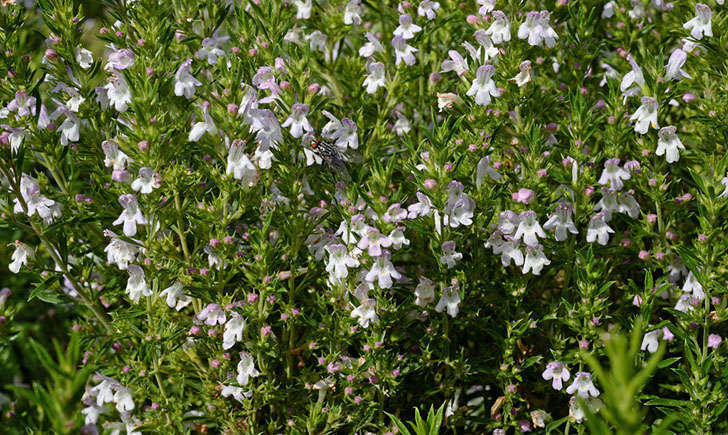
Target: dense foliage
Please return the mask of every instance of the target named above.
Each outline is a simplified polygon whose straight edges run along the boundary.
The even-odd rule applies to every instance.
[[[0,224],[2,276],[0,295],[0,426],[12,432],[99,433],[211,432],[216,433],[518,433],[526,431],[572,433],[718,433],[727,431],[728,240],[728,15],[722,0],[668,2],[661,0],[488,0],[466,1],[189,0],[3,1],[0,7]]]

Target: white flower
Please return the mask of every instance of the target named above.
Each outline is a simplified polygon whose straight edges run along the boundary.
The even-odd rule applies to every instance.
[[[601,18],[606,19],[606,18],[610,18],[615,15],[614,14],[617,7],[617,5],[614,0],[612,0],[603,5],[604,6],[601,14]]]
[[[706,4],[700,3],[695,5],[696,16],[684,24],[683,28],[687,30],[691,30],[691,36],[697,40],[701,40],[703,36],[711,37],[713,36],[711,23],[712,11]]]
[[[429,304],[434,301],[434,291],[436,286],[434,282],[424,277],[420,277],[418,285],[416,287],[414,292],[416,299],[414,303],[418,306],[423,307]]]
[[[724,187],[724,191],[720,194],[717,196],[720,198],[724,198],[728,197],[728,175],[721,180],[721,183]]]
[[[312,11],[313,4],[312,0],[294,0],[293,3],[297,8],[296,19],[309,19]]]
[[[348,253],[346,246],[339,244],[326,245],[325,249],[329,254],[329,258],[326,266],[326,270],[330,275],[332,279],[337,281],[347,277],[348,275],[348,268],[358,267],[360,263]]]
[[[202,83],[189,73],[190,70],[192,59],[187,59],[181,64],[176,73],[174,85],[174,92],[176,96],[185,96],[185,98],[189,99],[193,97],[197,87],[202,85]]]
[[[632,69],[624,75],[621,81],[620,88],[626,102],[627,97],[638,95],[645,84],[644,76],[641,67],[636,62],[632,56],[629,54],[627,58]],[[632,85],[637,85],[633,87]]]
[[[254,360],[253,356],[249,353],[245,352],[241,352],[240,357],[241,359],[237,366],[238,375],[237,375],[236,379],[239,385],[244,386],[248,384],[250,378],[254,378],[260,375],[260,372],[255,368],[254,364]]]
[[[169,287],[162,291],[159,295],[161,297],[165,297],[167,305],[171,308],[175,308],[177,312],[181,310],[192,302],[192,298],[188,296],[183,293],[183,287],[180,281],[177,280]]]
[[[456,286],[451,286],[443,289],[440,300],[438,302],[434,310],[439,313],[446,309],[448,315],[452,317],[456,317],[459,312],[459,306],[461,302],[459,292],[459,288]]]
[[[281,127],[285,128],[290,126],[290,133],[295,138],[301,137],[304,133],[314,131],[306,116],[309,110],[308,104],[295,103],[292,107],[290,116],[285,120]]]
[[[397,116],[398,118],[393,127],[394,132],[400,137],[401,137],[408,133],[411,129],[410,125],[410,121],[403,115],[398,113]]]
[[[535,247],[527,246],[526,249],[526,255],[525,260],[523,264],[522,273],[526,275],[530,270],[533,275],[539,275],[544,266],[549,265],[551,262],[546,257],[543,252],[543,247],[539,245]]]
[[[682,69],[687,59],[687,53],[680,48],[676,48],[671,54],[665,67],[666,69],[665,77],[664,77],[666,81],[673,80],[679,80],[682,78],[692,78]]]
[[[366,93],[372,94],[376,93],[379,87],[386,87],[386,72],[384,64],[379,62],[368,63],[367,68],[368,74],[364,80],[363,85],[366,89]]]
[[[646,12],[643,0],[629,0],[632,7],[628,14],[631,19],[638,19],[643,18],[646,14]]]
[[[410,242],[404,234],[404,227],[398,226],[391,231],[388,237],[392,241],[392,245],[393,249],[400,249],[404,245],[409,246]]]
[[[129,277],[127,282],[126,291],[133,302],[138,302],[141,296],[151,296],[152,293],[145,281],[145,274],[143,269],[137,265],[129,265],[128,268]]]
[[[76,51],[76,60],[81,68],[86,69],[90,68],[91,64],[93,63],[93,59],[92,52],[80,46],[77,46]]]
[[[481,5],[478,11],[480,15],[485,15],[490,12],[494,10],[496,2],[496,0],[477,0],[477,4]]]
[[[639,217],[640,208],[639,204],[632,195],[633,191],[629,191],[621,194],[618,199],[618,212],[623,213],[628,215],[633,219]]]
[[[106,93],[110,103],[117,111],[122,112],[127,110],[132,97],[130,89],[122,74],[113,70],[112,75],[109,79],[109,83],[105,85]]]
[[[562,382],[567,382],[570,378],[570,374],[566,366],[562,362],[554,361],[547,364],[546,370],[542,374],[543,380],[548,380],[552,379],[552,386],[555,390],[560,391],[563,386]]]
[[[362,19],[360,15],[362,11],[362,8],[360,4],[360,0],[350,0],[347,4],[344,11],[344,24],[349,25],[361,25]]]
[[[116,404],[116,409],[120,412],[127,412],[133,410],[135,406],[133,400],[131,393],[128,389],[120,385],[114,395],[113,399]]]
[[[255,185],[259,177],[259,171],[251,161],[245,152],[245,142],[236,138],[232,143],[228,151],[226,174],[230,175],[232,174],[234,179],[242,181],[244,185],[251,187]]]
[[[445,241],[442,245],[443,254],[440,258],[440,263],[445,264],[450,268],[454,267],[458,260],[462,259],[463,254],[455,251],[456,245],[454,241]]]
[[[61,137],[60,139],[61,145],[65,146],[70,142],[78,142],[80,135],[80,121],[77,115],[66,107],[65,105],[60,105],[50,116],[51,120],[58,119],[61,115],[65,115],[65,119],[58,128],[61,132]]]
[[[532,211],[524,211],[519,216],[520,220],[518,227],[514,236],[514,240],[519,240],[522,238],[524,243],[528,246],[533,247],[538,246],[538,237],[545,238],[546,234],[538,222],[536,213]]]
[[[209,111],[209,103],[205,103],[202,105],[203,117],[203,121],[196,122],[193,126],[189,134],[188,140],[191,142],[195,142],[199,141],[202,136],[206,133],[213,135],[217,133],[217,128],[215,123]]]
[[[244,403],[244,399],[252,397],[253,391],[245,391],[242,387],[238,387],[226,385],[222,387],[221,393],[223,397],[228,397],[232,395],[234,399],[240,402],[240,403]]]
[[[305,40],[309,42],[309,46],[312,51],[318,50],[324,52],[327,40],[327,35],[318,30],[316,30],[305,37]]]
[[[620,160],[619,158],[614,158],[606,161],[603,171],[598,182],[602,185],[607,185],[616,191],[621,190],[624,185],[623,180],[628,180],[631,178],[631,174],[627,171],[619,166]]]
[[[227,350],[234,346],[236,342],[242,341],[242,336],[243,332],[246,327],[246,320],[236,312],[232,312],[230,318],[225,325],[225,329],[223,335],[223,349]]]
[[[656,99],[651,97],[642,97],[641,101],[641,105],[637,110],[630,118],[631,121],[637,121],[635,124],[634,131],[640,134],[645,134],[651,125],[655,129],[659,129],[659,126],[657,118],[658,107],[658,103]]]
[[[409,66],[413,65],[416,61],[414,54],[418,52],[418,50],[411,46],[407,44],[406,40],[401,37],[397,36],[392,39],[392,46],[394,47],[396,56],[395,65],[398,65],[402,62]]]
[[[601,188],[602,197],[599,201],[594,208],[595,211],[600,211],[605,213],[605,221],[608,222],[612,219],[612,213],[619,210],[619,205],[617,197],[617,191],[614,189],[606,187]]]
[[[569,417],[574,419],[578,423],[580,423],[586,418],[586,414],[579,401],[576,396],[572,396],[569,401]],[[603,403],[599,398],[592,397],[585,400],[588,407],[593,414],[597,414],[602,407]]]
[[[440,9],[440,5],[439,2],[427,0],[423,0],[419,3],[418,10],[418,15],[425,17],[429,20],[433,20],[436,15],[436,11]]]
[[[680,157],[680,150],[686,150],[676,133],[676,126],[667,126],[662,128],[658,132],[658,144],[656,152],[658,156],[666,155],[666,159],[667,163],[673,163],[678,161]]]
[[[401,274],[397,272],[390,260],[387,252],[386,251],[380,256],[376,257],[371,268],[367,273],[365,277],[366,281],[371,282],[377,281],[380,288],[385,289],[391,288],[393,283],[393,279],[401,279]]]
[[[687,293],[692,293],[695,298],[702,301],[705,297],[705,293],[702,286],[695,276],[692,271],[690,271],[682,288],[683,291]]]
[[[399,16],[399,25],[393,32],[393,36],[400,37],[406,40],[414,38],[415,34],[421,31],[422,29],[421,27],[413,23],[411,16],[408,14],[404,14]]]
[[[511,79],[513,81],[520,87],[524,86],[532,80],[533,74],[531,65],[530,61],[527,60],[522,62],[519,66],[519,72],[516,76]]]
[[[437,93],[438,103],[438,108],[440,112],[445,109],[450,109],[457,104],[461,104],[463,101],[457,94],[448,92],[449,93]]]
[[[358,52],[360,56],[365,57],[369,57],[373,56],[376,52],[384,52],[384,49],[380,42],[375,35],[371,32],[367,32],[365,36],[367,37],[368,42],[361,47]]]
[[[357,126],[350,118],[343,118],[339,120],[328,111],[323,110],[322,114],[327,117],[329,121],[322,130],[322,135],[328,139],[332,140],[337,147],[342,151],[347,149],[347,147],[354,149],[358,148]]]
[[[486,175],[490,178],[495,181],[499,181],[501,179],[501,175],[492,167],[490,165],[490,156],[486,156],[481,159],[477,164],[476,177],[476,187],[480,188]]]
[[[114,170],[123,170],[126,166],[128,162],[133,162],[133,160],[127,156],[124,152],[120,150],[118,144],[112,140],[106,140],[100,144],[105,155],[104,161],[105,167],[113,167]]]
[[[604,212],[600,212],[591,218],[588,226],[586,240],[591,243],[597,240],[600,245],[606,245],[609,239],[609,234],[614,233],[614,230],[608,226],[605,220],[606,215]]]
[[[490,58],[491,60],[500,54],[500,52],[498,48],[494,46],[492,39],[490,38],[485,30],[479,29],[473,35],[475,39],[481,47],[478,49],[477,54],[474,58],[479,56],[480,48],[483,48],[485,55],[485,59],[486,63]]]
[[[13,273],[17,274],[22,266],[27,264],[29,259],[34,259],[34,253],[32,249],[27,245],[19,241],[16,241],[10,244],[16,248],[11,257],[12,261],[9,265],[9,270]]]
[[[577,394],[584,399],[588,399],[590,396],[595,397],[599,396],[600,392],[594,386],[591,378],[591,374],[587,372],[577,372],[574,382],[565,390],[569,394]]]
[[[549,48],[553,48],[556,40],[558,36],[550,25],[550,13],[545,10],[540,12],[534,11],[528,11],[525,22],[520,25],[518,31],[518,37],[521,39],[527,39],[529,44],[533,46],[537,46],[543,44]]]
[[[104,234],[111,239],[109,243],[104,250],[107,254],[107,262],[110,264],[116,264],[120,270],[125,270],[128,268],[129,264],[135,261],[138,254],[141,250],[139,246],[125,241],[116,236],[113,232],[105,229]]]
[[[357,319],[359,325],[364,328],[368,327],[370,323],[375,323],[379,320],[376,311],[376,300],[370,298],[368,299],[364,299],[359,306],[352,310],[350,316]]]
[[[641,350],[646,350],[651,353],[655,353],[660,345],[658,340],[661,334],[662,330],[658,329],[645,333],[643,339],[641,346]]]
[[[111,48],[112,51],[108,54],[107,63],[104,68],[104,69],[108,71],[113,70],[122,70],[126,69],[130,67],[134,64],[135,55],[131,50],[123,48],[117,50],[115,46],[112,43]]]
[[[519,248],[519,242],[508,236],[503,236],[503,240],[498,244],[491,244],[494,254],[501,254],[501,261],[503,266],[506,267],[510,266],[512,260],[516,266],[522,266],[524,263],[524,257],[522,252]]]
[[[682,294],[679,298],[674,308],[676,310],[684,313],[694,309],[693,301],[693,297],[688,294]]]
[[[114,394],[113,390],[121,385],[114,379],[103,376],[101,376],[102,380],[99,384],[92,388],[91,387],[91,392],[96,394],[96,405],[100,407],[104,405],[105,403],[113,401]]]
[[[450,57],[450,60],[443,60],[441,73],[452,71],[456,72],[458,76],[464,75],[468,70],[467,60],[461,56],[459,52],[455,50],[449,50],[448,53]]]
[[[479,67],[476,74],[476,77],[473,81],[471,86],[465,95],[471,96],[475,96],[475,101],[477,105],[484,106],[488,106],[491,101],[491,97],[498,97],[501,95],[492,78],[495,71],[492,65],[488,64]]]
[[[573,208],[569,203],[561,202],[556,208],[555,212],[547,222],[543,226],[544,229],[549,230],[554,230],[554,238],[558,241],[563,241],[567,239],[569,233],[574,234],[578,234],[578,231],[573,221],[572,216]]]
[[[124,211],[120,215],[113,223],[113,225],[118,225],[123,223],[123,231],[126,236],[131,237],[137,233],[137,224],[142,225],[147,224],[147,221],[139,208],[136,196],[132,194],[119,195],[118,202],[124,207]]]
[[[510,25],[507,16],[501,11],[493,11],[492,16],[494,21],[486,31],[487,35],[491,37],[493,44],[499,44],[510,41],[511,37],[510,30]]]
[[[143,194],[151,193],[154,189],[160,187],[158,182],[153,168],[146,167],[142,167],[139,171],[139,177],[132,182],[131,186],[134,191],[139,191]]]

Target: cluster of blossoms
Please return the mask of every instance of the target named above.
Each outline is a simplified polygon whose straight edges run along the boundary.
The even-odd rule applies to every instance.
[[[573,428],[594,417],[623,433],[659,431],[661,421],[675,422],[677,431],[726,431],[726,399],[716,392],[725,376],[728,305],[725,223],[728,195],[726,48],[717,42],[726,29],[724,1],[712,0],[690,6],[658,0],[615,0],[607,2],[484,0],[456,3],[425,0],[395,2],[226,0],[182,1],[170,9],[145,1],[106,2],[100,19],[73,1],[11,2],[3,1],[0,80],[0,234],[5,238],[9,288],[0,290],[0,335],[21,343],[44,334],[21,324],[29,312],[54,303],[52,314],[80,340],[83,353],[64,358],[64,370],[78,377],[38,419],[38,430],[126,433],[165,429],[206,432],[389,432],[395,424],[384,413],[414,418],[413,408],[442,407],[443,423],[451,432],[500,434]],[[45,378],[32,379],[35,395],[24,389],[21,350],[0,341],[0,359],[7,361],[17,396],[0,395],[0,425],[22,425],[18,408],[44,405],[31,402]],[[621,404],[599,363],[652,369]],[[631,361],[616,360],[605,335],[637,330]],[[62,422],[46,422],[62,408]],[[627,426],[632,410],[641,426]],[[609,420],[617,409],[625,418]]]

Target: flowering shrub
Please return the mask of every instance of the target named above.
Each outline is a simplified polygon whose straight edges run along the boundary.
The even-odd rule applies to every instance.
[[[295,0],[107,1],[93,9],[71,0],[5,1],[1,9],[0,156],[4,288],[0,293],[0,357],[7,362],[0,399],[3,427],[68,432],[360,433],[398,431],[505,434],[532,431],[640,433],[666,431],[705,433],[728,431],[726,367],[728,176],[727,11],[720,0],[669,3],[662,0],[560,1],[505,0],[392,2]]]

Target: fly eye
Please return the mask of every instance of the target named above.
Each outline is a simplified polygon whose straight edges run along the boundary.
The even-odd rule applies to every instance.
[[[313,143],[312,141],[311,147],[312,149],[316,149],[318,145],[318,142],[314,141]]]

